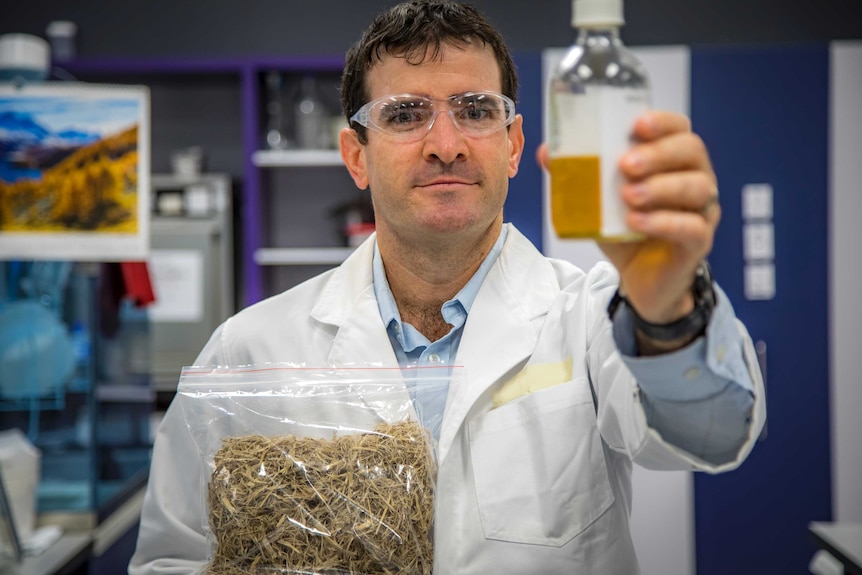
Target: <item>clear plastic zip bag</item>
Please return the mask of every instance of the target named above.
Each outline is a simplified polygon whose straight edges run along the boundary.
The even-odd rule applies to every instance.
[[[460,376],[460,369],[449,366],[404,368],[360,367],[316,368],[281,364],[235,368],[184,368],[176,395],[207,473],[202,491],[207,520],[203,527],[210,544],[210,560],[204,571],[207,575],[262,574],[431,574],[433,559],[434,488],[436,483],[435,430],[439,428],[443,415],[440,402],[428,399],[444,397],[451,380]]]

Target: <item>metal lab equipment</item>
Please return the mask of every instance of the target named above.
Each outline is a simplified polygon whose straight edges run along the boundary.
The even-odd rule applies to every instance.
[[[203,174],[188,176],[153,174],[151,178],[154,211],[151,226],[151,249],[150,269],[156,294],[156,303],[150,309],[153,386],[157,392],[174,392],[183,366],[191,365],[214,329],[234,311],[234,281],[231,182],[230,176],[223,174]]]

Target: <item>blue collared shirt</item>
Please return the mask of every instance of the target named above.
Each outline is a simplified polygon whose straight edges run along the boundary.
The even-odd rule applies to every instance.
[[[387,280],[379,250],[375,242],[373,261],[373,283],[380,314],[399,364],[403,368],[413,366],[450,366],[455,359],[469,311],[488,272],[501,252],[507,236],[507,229],[504,225],[497,240],[474,275],[454,297],[443,304],[441,311],[444,319],[451,327],[448,334],[433,343],[409,323],[403,322]],[[440,427],[448,393],[448,387],[435,386],[431,392],[424,392],[416,386],[410,386],[410,393],[419,405],[420,413],[429,414],[424,419],[434,436],[439,438]]]

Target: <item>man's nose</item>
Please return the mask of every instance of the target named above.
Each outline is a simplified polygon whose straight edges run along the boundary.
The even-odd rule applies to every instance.
[[[434,156],[446,163],[454,162],[458,157],[466,154],[467,148],[464,136],[457,124],[452,110],[439,111],[434,118],[425,136],[425,155]]]

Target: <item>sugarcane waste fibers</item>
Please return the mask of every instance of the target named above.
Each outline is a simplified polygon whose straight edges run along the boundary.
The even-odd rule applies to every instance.
[[[324,439],[290,436],[266,437],[258,435],[226,438],[216,456],[208,493],[211,530],[216,541],[215,556],[204,572],[209,575],[314,573],[319,574],[431,574],[433,557],[432,538],[434,471],[426,432],[417,422],[405,421],[394,424],[381,424],[372,431]]]

